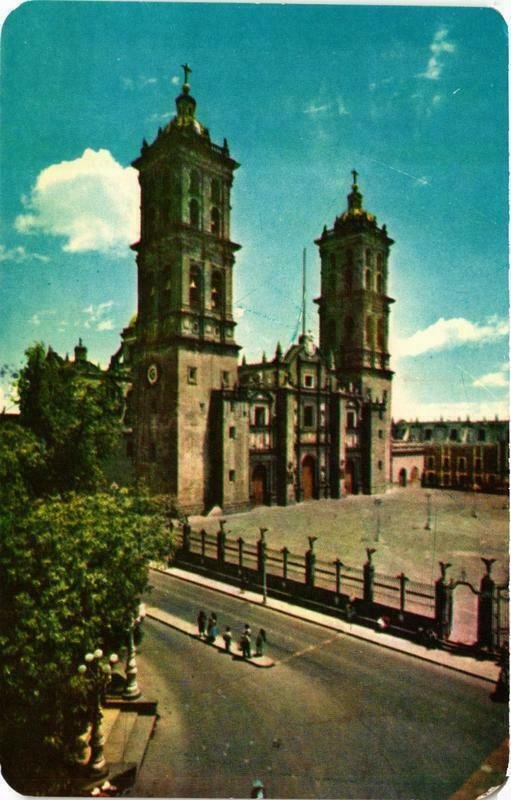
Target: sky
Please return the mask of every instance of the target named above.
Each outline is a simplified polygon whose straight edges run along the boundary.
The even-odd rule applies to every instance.
[[[21,366],[27,346],[40,340],[64,355],[82,338],[92,360],[106,366],[119,345],[119,334],[136,310],[136,263],[130,245],[138,237],[138,178],[130,162],[138,156],[143,138],[151,141],[174,114],[185,62],[191,65],[190,89],[197,102],[196,117],[208,127],[215,144],[227,137],[232,155],[239,163],[232,194],[232,238],[242,245],[235,266],[236,337],[248,361],[273,355],[278,340],[286,349],[299,333],[303,248],[307,254],[307,327],[318,336],[319,256],[314,240],[344,211],[353,168],[357,168],[364,204],[395,241],[390,256],[391,351],[394,419],[508,418],[508,27],[497,11],[488,8],[386,6],[36,1],[17,7],[3,23],[1,49],[0,219],[0,409],[14,410],[7,375]]]

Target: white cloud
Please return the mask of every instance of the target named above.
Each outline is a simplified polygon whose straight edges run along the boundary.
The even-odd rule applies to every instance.
[[[350,115],[350,111],[346,107],[343,97],[339,95],[334,102],[324,103],[320,103],[316,101],[312,101],[303,109],[303,113],[311,116],[335,114],[339,116],[343,116]]]
[[[48,317],[55,316],[57,312],[54,310],[42,310],[35,312],[29,320],[29,323],[33,325],[38,326],[42,323],[44,317]]]
[[[491,317],[484,324],[474,323],[464,318],[455,318],[447,319],[441,318],[426,328],[418,331],[404,339],[396,339],[393,346],[393,352],[397,357],[412,356],[417,356],[427,352],[454,348],[461,345],[482,343],[499,339],[508,335],[509,327],[507,320]]]
[[[29,198],[23,200],[28,212],[17,217],[15,224],[17,230],[24,233],[39,232],[66,239],[63,250],[69,252],[95,251],[118,255],[129,255],[128,245],[139,237],[139,188],[136,170],[130,166],[123,168],[106,149],[94,150],[87,148],[79,158],[50,165],[40,173]]]
[[[113,330],[114,326],[113,320],[111,319],[106,319],[101,321],[100,321],[96,327],[96,331],[106,331]]]
[[[34,260],[40,261],[45,263],[49,261],[49,257],[36,253],[27,252],[24,246],[18,246],[8,249],[3,245],[0,244],[0,262],[7,261],[18,263]]]
[[[477,388],[507,388],[509,384],[509,378],[508,365],[506,364],[502,366],[500,371],[486,373],[473,381],[472,385]]]
[[[85,314],[85,319],[82,324],[86,329],[94,329],[98,331],[112,330],[114,326],[114,323],[112,319],[106,319],[104,315],[114,307],[114,301],[110,300],[96,305],[90,305],[86,308],[82,309],[82,314]]]
[[[429,47],[431,54],[425,72],[419,74],[418,77],[430,80],[439,80],[445,64],[443,55],[447,53],[452,53],[456,51],[456,46],[454,42],[448,41],[447,37],[449,32],[447,28],[442,27],[437,30]]]

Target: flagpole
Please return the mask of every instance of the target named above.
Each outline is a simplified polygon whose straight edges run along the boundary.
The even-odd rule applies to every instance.
[[[302,282],[302,335],[305,336],[306,332],[306,247],[303,250],[303,259]]]

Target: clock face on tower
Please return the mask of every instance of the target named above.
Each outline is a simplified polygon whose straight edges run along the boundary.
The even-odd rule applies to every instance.
[[[153,363],[148,366],[147,372],[147,378],[149,385],[153,385],[157,383],[159,376],[158,366]]]

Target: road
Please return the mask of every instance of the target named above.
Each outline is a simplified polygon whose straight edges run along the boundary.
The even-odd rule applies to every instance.
[[[248,797],[252,780],[260,777],[265,783],[269,797],[396,798],[403,800],[442,800],[458,789],[507,735],[507,708],[489,700],[490,686],[475,679],[387,650],[155,572],[147,602],[188,620],[194,620],[199,608],[218,613],[220,626],[228,624],[237,632],[246,620],[254,630],[264,626],[269,636],[268,654],[277,662],[271,669],[260,669],[231,657],[149,618],[138,659],[140,683],[146,696],[157,697],[161,716],[132,794],[136,796],[197,797]]]

